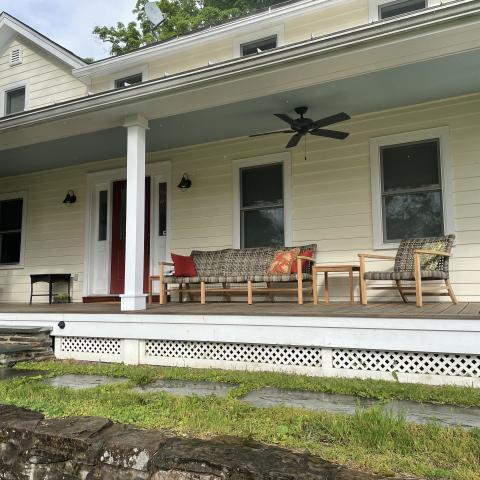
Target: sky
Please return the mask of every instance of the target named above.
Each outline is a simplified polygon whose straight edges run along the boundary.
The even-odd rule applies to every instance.
[[[0,11],[5,11],[12,15],[81,57],[91,57],[98,59],[109,56],[109,44],[102,42],[91,33],[96,25],[114,25],[118,20],[126,23],[134,19],[132,11],[135,5],[135,0],[0,0]]]

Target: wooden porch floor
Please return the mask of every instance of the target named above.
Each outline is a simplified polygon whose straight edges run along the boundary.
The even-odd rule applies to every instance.
[[[161,315],[205,315],[280,316],[339,317],[381,318],[475,319],[480,320],[480,302],[460,303],[456,305],[449,303],[426,303],[423,308],[417,308],[414,303],[405,304],[401,303],[372,303],[366,306],[362,306],[358,304],[352,305],[347,303],[333,302],[328,305],[320,304],[316,306],[311,303],[299,305],[292,302],[286,303],[274,303],[260,302],[250,306],[243,302],[213,302],[202,305],[197,302],[193,303],[174,303],[164,305],[149,305],[147,311],[134,313]],[[27,313],[106,314],[121,313],[119,303],[73,304],[12,304],[0,304],[0,313]]]

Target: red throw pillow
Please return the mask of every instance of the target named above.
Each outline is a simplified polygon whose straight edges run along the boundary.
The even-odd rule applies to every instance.
[[[299,256],[307,257],[309,258],[313,258],[313,251],[311,250],[308,250],[301,252]],[[292,265],[291,271],[292,275],[297,273],[297,261],[296,258]],[[308,264],[308,260],[302,260],[302,272],[305,272]]]
[[[195,265],[193,260],[191,256],[185,256],[179,255],[172,253],[171,257],[174,264],[174,272],[175,276],[180,277],[196,277],[197,273]]]
[[[276,252],[273,260],[267,272],[267,275],[275,275],[290,274],[292,265],[299,253],[299,248],[294,248],[288,251],[280,250]]]

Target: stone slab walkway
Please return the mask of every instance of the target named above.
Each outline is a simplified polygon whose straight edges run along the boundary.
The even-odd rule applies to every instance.
[[[129,380],[126,378],[120,378],[104,376],[90,375],[63,375],[43,380],[49,385],[55,387],[65,387],[75,389],[87,389],[110,384],[123,383]]]
[[[187,396],[188,395],[206,396],[213,395],[222,398],[226,397],[229,392],[239,385],[213,382],[188,381],[180,380],[160,379],[150,384],[134,388],[134,391],[141,393],[153,393],[164,392],[173,395]]]

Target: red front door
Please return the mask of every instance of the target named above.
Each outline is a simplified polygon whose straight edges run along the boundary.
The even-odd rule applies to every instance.
[[[112,229],[111,260],[111,283],[110,292],[113,294],[120,294],[124,293],[125,274],[125,248],[126,226],[126,200],[127,184],[126,180],[121,180],[113,183]],[[146,178],[145,189],[145,231],[144,264],[144,292],[146,293],[148,289],[148,283],[150,256],[150,178]]]

